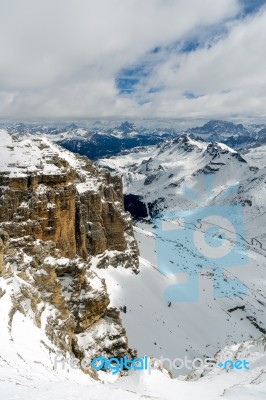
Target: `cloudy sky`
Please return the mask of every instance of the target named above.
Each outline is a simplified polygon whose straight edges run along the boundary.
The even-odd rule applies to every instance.
[[[130,118],[253,118],[257,119],[266,118],[266,0],[0,0],[0,119],[43,119]]]

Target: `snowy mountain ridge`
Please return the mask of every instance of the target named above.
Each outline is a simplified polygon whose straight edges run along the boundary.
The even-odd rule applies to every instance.
[[[212,142],[206,142],[202,140],[196,140],[186,135],[164,142],[155,146],[140,148],[126,154],[108,159],[100,160],[97,164],[123,176],[126,207],[134,216],[134,202],[140,202],[144,204],[142,217],[153,216],[157,211],[194,207],[196,195],[201,199],[199,204],[210,200],[209,196],[211,191],[211,198],[214,203],[216,197],[231,185],[237,184],[239,185],[249,179],[256,178],[257,175],[264,176],[265,170],[259,171],[258,167],[248,163],[244,156],[222,143]],[[186,189],[194,193],[194,201],[183,194]],[[206,180],[213,186],[206,189]]]

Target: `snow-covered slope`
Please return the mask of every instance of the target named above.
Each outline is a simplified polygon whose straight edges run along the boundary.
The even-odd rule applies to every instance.
[[[82,159],[77,157],[72,153],[67,151],[53,143],[46,138],[31,136],[27,137],[15,135],[11,135],[5,130],[0,129],[0,152],[1,156],[0,161],[0,172],[5,173],[11,177],[21,177],[30,174],[59,175],[64,174],[72,168],[83,175],[84,179],[89,176],[90,178],[92,189],[93,189],[95,183],[95,191],[99,186],[99,184],[93,175],[83,170],[85,163]]]
[[[212,357],[218,350],[226,345],[257,337],[266,330],[265,307],[266,302],[265,289],[265,252],[249,250],[249,263],[245,266],[225,269],[225,277],[241,280],[248,288],[247,295],[228,297],[214,298],[213,284],[214,286],[213,266],[210,262],[202,272],[198,271],[198,264],[203,262],[200,256],[195,253],[192,266],[199,275],[199,297],[197,301],[191,302],[173,302],[169,308],[164,296],[164,291],[169,285],[186,283],[186,273],[165,275],[158,264],[153,230],[151,226],[139,222],[135,228],[135,233],[140,249],[141,258],[140,273],[136,276],[129,271],[125,271],[121,268],[116,269],[110,268],[99,272],[101,277],[105,278],[110,295],[112,304],[122,309],[126,305],[126,312],[121,313],[122,320],[128,334],[129,342],[142,355],[148,354],[157,357],[163,356],[171,359],[188,356],[190,360],[199,357]],[[182,250],[183,258],[191,262],[190,250],[189,246]],[[169,253],[169,258],[173,258],[173,253]],[[180,373],[187,373],[186,368]]]
[[[218,367],[206,368],[192,372],[189,376],[176,379],[171,379],[158,370],[144,371],[137,371],[121,378],[117,379],[105,376],[105,384],[95,381],[79,370],[72,369],[67,364],[64,369],[60,365],[55,369],[53,356],[43,344],[44,333],[34,326],[29,318],[20,314],[15,314],[11,330],[8,329],[8,317],[7,312],[9,305],[5,302],[0,302],[1,324],[0,382],[1,399],[8,400],[33,400],[37,398],[41,400],[71,400],[75,399],[86,400],[98,400],[107,398],[111,400],[133,400],[137,399],[166,400],[196,400],[217,400],[221,398],[233,400],[249,400],[255,398],[261,400],[265,399],[266,387],[266,381],[265,370],[266,366],[265,337],[252,341],[244,342],[224,349],[216,355],[216,359],[223,362],[229,358],[233,360],[245,359],[250,361],[251,370],[233,370],[225,371]]]
[[[147,351],[158,356],[163,355],[170,358],[187,356],[192,357],[214,354],[221,347],[252,337],[256,337],[266,329],[265,308],[266,303],[265,288],[265,258],[266,254],[265,237],[266,214],[265,209],[265,169],[255,168],[247,163],[240,154],[222,144],[216,143],[207,143],[184,136],[155,147],[143,148],[127,154],[107,160],[102,160],[99,164],[123,175],[128,208],[137,213],[143,203],[148,219],[135,222],[135,233],[140,248],[141,262],[140,274],[136,277],[128,276],[126,280],[122,271],[101,272],[108,283],[119,289],[118,293],[111,290],[111,297],[116,306],[127,306],[127,314],[121,314],[131,342],[142,353]],[[210,259],[195,249],[191,242],[192,235],[205,235],[206,231],[202,223],[186,225],[178,236],[167,239],[150,218],[156,216],[158,211],[167,217],[170,210],[174,212],[202,209],[207,212],[212,207],[228,205],[240,207],[244,222],[244,236],[238,235],[233,239],[227,229],[219,220],[215,221],[221,235],[228,237],[223,246],[228,249],[235,241],[237,248],[235,256],[243,265],[234,264],[224,269],[224,276],[218,284],[215,272],[220,260]],[[164,295],[165,289],[172,285],[186,284],[188,277],[187,272],[199,276],[199,299],[191,302],[174,302],[169,308]],[[240,292],[235,296],[215,296],[214,287],[220,287],[227,281],[236,279],[240,280],[246,287],[246,294]],[[160,250],[166,248],[163,254],[165,264],[174,266],[171,273],[160,266]],[[224,216],[236,223],[229,206]]]

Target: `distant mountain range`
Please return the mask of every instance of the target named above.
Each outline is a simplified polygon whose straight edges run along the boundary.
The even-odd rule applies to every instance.
[[[96,160],[117,155],[124,151],[143,146],[155,145],[169,139],[175,138],[185,133],[189,134],[193,138],[200,138],[212,142],[222,142],[235,149],[244,152],[250,148],[262,145],[266,143],[266,124],[252,125],[235,124],[231,122],[216,120],[212,120],[202,126],[190,128],[185,131],[178,130],[171,128],[156,128],[138,127],[132,122],[126,121],[113,128],[98,128],[96,127],[89,129],[74,123],[53,125],[17,123],[3,126],[11,133],[16,133],[26,135],[37,135],[44,136],[69,150],[79,154],[88,156],[91,160]]]
[[[119,154],[124,150],[126,150],[141,146],[153,145],[178,134],[174,129],[156,129],[150,130],[143,128],[138,128],[132,123],[127,121],[114,128],[100,129],[91,130],[79,127],[73,123],[67,125],[54,127],[41,125],[22,124],[22,123],[5,126],[8,132],[15,134],[26,135],[35,135],[45,137],[55,142],[68,150],[77,153],[81,155],[85,155],[92,160],[96,160],[100,158],[113,156]]]
[[[260,125],[251,125],[235,124],[231,122],[224,121],[218,120],[212,120],[203,125],[203,126],[191,128],[186,131],[187,133],[196,137],[199,137],[209,141],[217,141],[222,142],[238,150],[245,150],[249,148],[261,145],[266,143],[266,126],[262,124]]]

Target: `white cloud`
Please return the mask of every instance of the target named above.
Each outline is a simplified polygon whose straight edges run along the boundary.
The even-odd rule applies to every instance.
[[[210,48],[206,47],[187,54],[172,56],[157,69],[155,77],[151,77],[151,85],[157,81],[164,82],[166,88],[153,99],[153,107],[157,107],[158,112],[170,115],[173,111],[173,104],[175,100],[176,114],[184,116],[233,116],[240,115],[254,117],[266,117],[265,105],[266,97],[266,8],[259,13],[259,14],[230,24],[228,35],[223,38]],[[182,95],[187,91],[200,96],[194,99],[187,99]],[[162,104],[164,108],[160,109]]]
[[[234,22],[228,26],[229,34],[209,49],[201,49],[186,55],[164,53],[165,57],[148,80],[151,87],[161,85],[165,88],[160,92],[149,95],[149,103],[143,105],[147,82],[140,86],[135,96],[120,96],[115,84],[115,78],[121,69],[136,62],[154,47],[161,46],[183,39],[188,35],[207,26],[216,25],[237,14],[240,8],[237,0],[48,0],[0,0],[1,11],[0,16],[0,116],[4,118],[77,118],[119,116],[143,117],[162,116],[210,116],[214,115],[252,112],[263,113],[266,61],[265,51],[266,13],[256,15],[253,19]],[[197,99],[187,99],[182,95],[186,90],[205,95]]]

